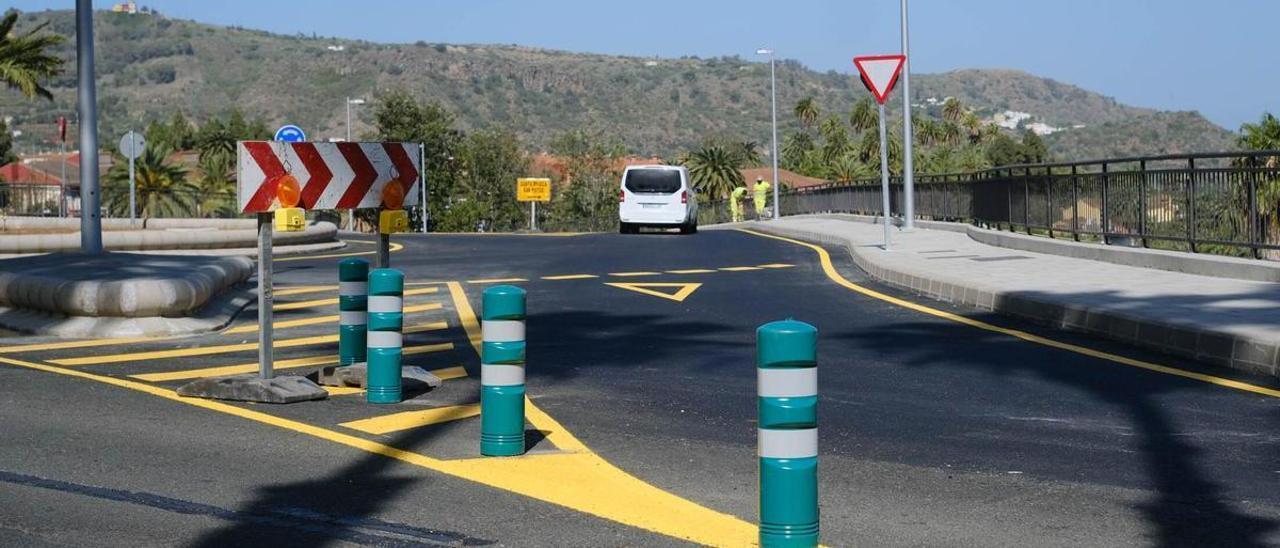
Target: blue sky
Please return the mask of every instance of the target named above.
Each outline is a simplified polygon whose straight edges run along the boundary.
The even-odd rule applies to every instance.
[[[1232,131],[1245,121],[1255,121],[1265,109],[1280,114],[1280,74],[1274,56],[1280,47],[1273,25],[1280,20],[1280,0],[911,0],[912,72],[937,72],[961,68],[1014,68],[1084,87],[1133,105],[1171,110],[1197,110]],[[851,72],[852,55],[896,52],[899,48],[899,0],[797,0],[768,2],[755,0],[651,0],[635,2],[572,0],[292,0],[151,0],[142,2],[174,17],[288,33],[302,32],[386,42],[510,43],[576,51],[637,55],[678,56],[750,55],[761,44],[772,44],[782,57],[794,58],[815,69]],[[72,0],[18,0],[10,3],[23,10],[72,8]],[[109,8],[110,2],[98,1],[98,8]]]

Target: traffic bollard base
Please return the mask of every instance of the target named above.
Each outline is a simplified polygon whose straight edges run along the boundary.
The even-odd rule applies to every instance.
[[[760,538],[761,546],[795,547],[800,546],[817,546],[819,534],[819,509],[817,503],[817,457],[786,459],[760,458]]]
[[[525,388],[523,384],[513,386],[483,386],[481,393],[481,454],[487,456],[515,456],[525,453],[525,419],[524,410]]]

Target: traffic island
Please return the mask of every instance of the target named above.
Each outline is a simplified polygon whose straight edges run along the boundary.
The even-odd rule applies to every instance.
[[[57,253],[0,260],[0,328],[31,334],[70,337],[163,336],[211,331],[224,327],[251,299],[251,294],[240,286],[254,274],[253,262],[246,257],[160,256],[130,253],[85,254],[81,253]]]
[[[305,377],[288,375],[269,378],[263,378],[257,374],[247,374],[234,376],[200,379],[179,387],[177,391],[178,396],[233,401],[241,401],[261,403],[283,404],[324,399],[328,397],[328,392]]]

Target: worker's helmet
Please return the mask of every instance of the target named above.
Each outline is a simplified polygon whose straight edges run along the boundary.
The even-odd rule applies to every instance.
[[[758,176],[756,180],[758,182],[764,181],[762,176]]]

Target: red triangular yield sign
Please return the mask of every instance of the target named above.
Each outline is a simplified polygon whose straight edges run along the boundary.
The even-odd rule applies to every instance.
[[[864,82],[868,85],[878,103],[883,104],[896,83],[905,60],[905,55],[879,55],[877,56],[864,56],[856,57],[852,60],[860,73]]]

